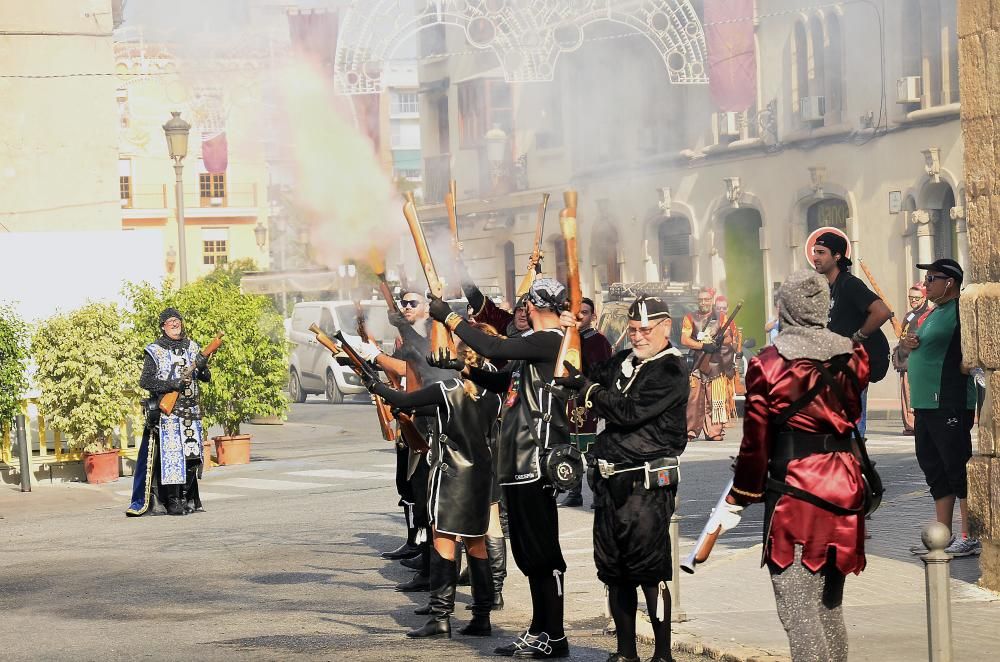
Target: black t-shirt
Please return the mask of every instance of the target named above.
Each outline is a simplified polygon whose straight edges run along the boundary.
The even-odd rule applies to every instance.
[[[850,338],[856,332],[860,330],[868,316],[868,307],[880,298],[858,278],[843,269],[830,287],[831,301],[828,329],[839,335]],[[880,328],[873,333],[862,343],[869,355],[870,371],[870,380],[873,384],[884,378],[889,366],[889,342]]]

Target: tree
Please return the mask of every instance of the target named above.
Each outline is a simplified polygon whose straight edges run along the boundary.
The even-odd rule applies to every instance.
[[[101,452],[112,449],[112,431],[131,418],[136,426],[142,424],[136,406],[141,395],[138,383],[141,367],[136,355],[136,341],[125,314],[116,304],[92,303],[69,313],[56,315],[41,324],[32,338],[31,353],[38,367],[36,382],[41,391],[39,405],[54,428],[66,434],[71,448],[91,453]]]
[[[26,367],[28,356],[28,327],[10,304],[0,304],[0,428],[10,423],[18,412],[20,399],[27,388]]]

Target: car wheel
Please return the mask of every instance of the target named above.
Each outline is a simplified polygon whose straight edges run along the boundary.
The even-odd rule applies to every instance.
[[[342,404],[344,397],[337,385],[333,371],[328,370],[326,377],[326,387],[325,392],[328,402],[332,404]]]
[[[292,402],[299,403],[305,402],[307,395],[301,385],[299,377],[295,370],[290,370],[288,389],[290,398]]]

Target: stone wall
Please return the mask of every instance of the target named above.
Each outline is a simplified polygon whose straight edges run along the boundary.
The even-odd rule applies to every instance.
[[[987,399],[980,418],[979,439],[969,466],[969,500],[972,534],[980,538],[983,544],[981,584],[1000,592],[1000,407],[996,397],[1000,392],[1000,233],[1000,137],[996,134],[1000,126],[1000,0],[959,0],[959,36],[962,134],[965,147],[966,191],[966,216],[968,224],[971,265],[965,265],[969,286],[962,296],[963,353],[968,364],[981,366],[988,375]]]

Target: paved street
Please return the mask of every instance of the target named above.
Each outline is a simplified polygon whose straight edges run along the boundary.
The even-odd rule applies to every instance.
[[[4,657],[11,659],[88,660],[179,659],[430,660],[447,651],[468,659],[486,658],[494,645],[512,637],[526,624],[528,600],[524,580],[513,567],[506,592],[509,607],[495,617],[496,637],[486,640],[458,636],[450,643],[407,641],[401,634],[423,620],[410,612],[421,597],[395,593],[391,586],[410,575],[397,564],[380,561],[376,552],[397,546],[403,528],[393,489],[394,456],[387,444],[376,437],[373,411],[365,404],[330,406],[317,397],[294,407],[284,426],[247,426],[255,437],[251,465],[210,469],[202,484],[207,513],[183,517],[124,518],[131,479],[103,486],[42,484],[26,495],[6,485],[0,493],[0,522],[5,534],[0,599],[7,634]],[[677,626],[679,643],[703,642],[713,651],[745,645],[751,650],[786,655],[764,571],[756,568],[762,509],[751,509],[743,524],[724,538],[711,560],[682,586],[682,602],[691,620]],[[897,435],[894,424],[872,423],[872,448],[890,495],[872,524],[872,577],[888,566],[910,593],[920,592],[921,563],[907,552],[932,507],[911,452],[912,440]],[[603,591],[592,570],[590,509],[561,510],[561,532],[567,562],[567,617],[575,660],[604,660],[615,641],[604,635]],[[738,434],[730,430],[728,443],[693,443],[683,465],[682,553],[688,549],[724,482]],[[855,650],[885,627],[871,611],[871,594],[893,584],[883,580],[876,590],[854,577],[848,581],[847,617]],[[987,604],[988,600],[973,584],[979,573],[975,558],[952,562],[958,599]],[[912,650],[926,650],[921,628],[921,604],[905,610],[909,623],[892,625],[908,633]],[[467,620],[468,589],[462,589],[454,623]],[[746,582],[718,579],[740,564],[746,567]],[[719,603],[706,609],[705,596],[717,594]],[[733,611],[746,609],[748,617],[732,620]],[[969,628],[956,623],[956,638]]]

